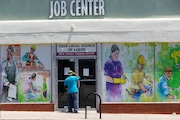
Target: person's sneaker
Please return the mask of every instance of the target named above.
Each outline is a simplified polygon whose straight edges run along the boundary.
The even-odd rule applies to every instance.
[[[74,111],[74,113],[78,113],[78,111]]]

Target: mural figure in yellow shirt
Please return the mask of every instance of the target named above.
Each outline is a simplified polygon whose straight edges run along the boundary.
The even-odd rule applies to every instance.
[[[145,59],[143,55],[140,55],[137,60],[138,64],[137,67],[134,71],[132,75],[132,79],[131,84],[132,82],[131,91],[131,96],[137,103],[140,99],[141,94],[145,93],[148,96],[152,96],[152,87],[153,83],[149,76],[146,76],[144,69],[145,61]],[[143,80],[145,79],[148,80],[150,84],[151,85],[147,85],[143,84]]]

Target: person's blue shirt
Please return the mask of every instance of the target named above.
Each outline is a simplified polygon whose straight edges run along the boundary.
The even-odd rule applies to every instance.
[[[64,82],[64,86],[67,86],[68,90],[68,94],[69,94],[73,93],[78,92],[77,83],[77,82],[79,79],[79,77],[75,76],[70,76],[66,78]]]
[[[160,81],[157,85],[157,90],[160,96],[164,98],[169,94],[168,82],[165,75],[164,75],[160,77]]]

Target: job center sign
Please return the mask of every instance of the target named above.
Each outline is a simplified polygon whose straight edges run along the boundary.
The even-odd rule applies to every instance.
[[[69,14],[73,17],[78,16],[104,16],[105,14],[105,4],[104,0],[57,0],[53,0],[51,1],[50,2],[50,12],[49,19],[53,19],[52,18],[61,16],[61,17],[65,16]]]

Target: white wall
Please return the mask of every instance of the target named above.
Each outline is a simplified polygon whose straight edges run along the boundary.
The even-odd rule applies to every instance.
[[[180,19],[176,18],[172,19],[167,19],[164,18],[160,19],[97,19],[89,20],[91,19],[77,20],[52,20],[20,21],[0,21],[0,44],[15,44],[15,43],[19,44],[50,43],[97,43],[108,42],[106,43],[115,42],[179,42],[180,36]]]

